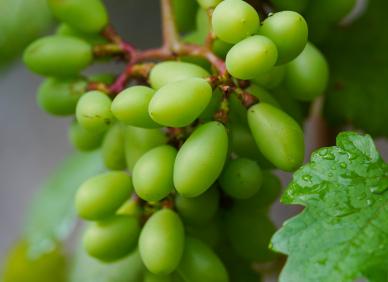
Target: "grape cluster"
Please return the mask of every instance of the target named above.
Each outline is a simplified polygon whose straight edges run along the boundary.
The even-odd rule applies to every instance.
[[[84,235],[83,244],[89,255],[105,262],[115,261],[138,251],[152,281],[170,281],[169,274],[178,277],[176,281],[256,281],[258,277],[249,266],[253,262],[265,262],[274,258],[267,246],[275,227],[265,215],[280,191],[280,182],[270,169],[277,168],[286,171],[293,171],[302,165],[304,157],[304,137],[300,124],[295,120],[289,107],[283,108],[281,101],[311,101],[325,91],[328,75],[327,63],[318,49],[308,42],[308,29],[305,19],[295,11],[283,11],[271,14],[261,23],[258,12],[249,4],[241,0],[199,0],[197,31],[185,36],[186,41],[195,42],[209,32],[214,35],[210,49],[220,62],[224,57],[226,73],[219,73],[191,53],[190,63],[178,54],[177,60],[163,60],[154,65],[140,83],[112,92],[105,86],[92,89],[90,85],[110,85],[115,78],[108,75],[83,76],[79,73],[99,58],[95,52],[97,46],[113,46],[102,32],[108,26],[108,16],[100,0],[48,0],[52,11],[61,22],[56,34],[39,39],[31,44],[24,53],[24,61],[32,71],[47,77],[38,91],[38,104],[46,111],[54,115],[76,115],[69,129],[69,140],[79,150],[88,151],[100,148],[108,172],[92,177],[82,184],[75,197],[75,206],[79,216],[90,222]],[[212,12],[210,23],[205,10]]]

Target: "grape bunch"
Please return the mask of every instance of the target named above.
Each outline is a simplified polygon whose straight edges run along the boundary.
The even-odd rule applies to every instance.
[[[61,23],[55,34],[38,39],[27,48],[24,54],[24,61],[31,70],[46,77],[38,91],[37,101],[41,108],[51,114],[61,116],[74,115],[75,119],[69,127],[69,140],[78,150],[85,151],[100,149],[107,171],[89,179],[80,186],[75,198],[75,205],[78,215],[89,223],[83,237],[83,245],[89,255],[104,262],[111,263],[137,252],[145,270],[144,281],[258,281],[259,275],[252,268],[252,262],[269,262],[276,256],[268,250],[269,239],[276,229],[267,216],[269,208],[280,192],[280,181],[270,170],[277,168],[286,171],[294,171],[303,164],[305,146],[300,116],[304,117],[306,105],[324,92],[328,78],[328,67],[324,57],[314,45],[308,42],[308,29],[306,21],[299,13],[289,10],[261,14],[247,2],[240,0],[198,0],[197,22],[196,29],[180,38],[171,13],[179,13],[177,1],[161,0],[168,23],[173,30],[162,48],[140,51],[124,41],[111,27],[105,8],[100,0],[49,0],[50,9]],[[112,58],[127,62],[127,68],[118,76],[101,74],[87,75],[81,73],[92,63],[102,63]]]

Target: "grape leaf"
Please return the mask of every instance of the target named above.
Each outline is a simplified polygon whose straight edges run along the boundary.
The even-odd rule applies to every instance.
[[[35,257],[39,257],[40,255],[49,251],[55,246],[58,241],[66,239],[74,226],[76,217],[73,201],[75,192],[81,183],[91,176],[97,174],[103,170],[103,162],[99,151],[88,153],[76,153],[65,160],[48,180],[36,196],[27,215],[24,235],[30,246],[30,256]]]
[[[339,281],[344,282],[351,281],[364,275],[369,277],[372,269],[386,269],[388,261],[388,165],[382,159],[374,146],[373,141],[369,135],[362,136],[352,132],[345,132],[337,136],[337,146],[320,149],[313,154],[310,162],[301,168],[294,174],[293,179],[281,199],[284,204],[296,204],[305,206],[304,212],[285,222],[283,227],[272,237],[271,249],[289,255],[288,260],[281,274],[279,281],[296,282],[312,281],[321,282]],[[377,278],[370,281],[382,281]]]
[[[325,115],[332,124],[340,125],[349,123],[375,136],[383,136],[388,137],[388,128],[386,124],[388,117],[388,85],[386,81],[388,74],[388,58],[387,54],[388,46],[388,37],[383,35],[384,29],[388,24],[388,18],[386,14],[388,7],[388,1],[368,1],[369,5],[365,14],[351,26],[337,30],[332,29],[327,40],[321,47],[330,63],[331,79],[325,106]]]

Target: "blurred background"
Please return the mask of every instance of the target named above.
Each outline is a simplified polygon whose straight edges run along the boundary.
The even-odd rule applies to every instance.
[[[58,163],[72,151],[67,139],[67,129],[70,119],[51,117],[39,109],[35,101],[35,92],[42,79],[28,71],[19,59],[5,65],[5,58],[0,54],[0,65],[3,65],[0,71],[0,208],[0,261],[2,260],[10,244],[18,238],[23,222],[24,216],[33,195]],[[154,0],[131,1],[111,0],[106,2],[113,24],[125,38],[139,48],[158,46],[161,38],[160,29],[159,2]],[[278,224],[291,215],[293,209],[277,204],[274,208],[273,216]],[[386,160],[388,160],[388,144],[383,140],[378,140],[378,146]],[[309,132],[315,129],[315,124],[308,124]],[[47,31],[54,28],[56,23],[52,22]],[[120,65],[110,65],[111,69],[123,67]],[[289,180],[287,175],[282,175],[285,183]],[[309,140],[309,149],[315,146]],[[2,39],[0,28],[0,44]],[[3,8],[0,0],[0,10]]]

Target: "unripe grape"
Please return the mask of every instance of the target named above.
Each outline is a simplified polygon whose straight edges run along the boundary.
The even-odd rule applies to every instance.
[[[193,198],[186,198],[178,194],[175,199],[176,208],[183,221],[193,225],[202,225],[206,224],[213,219],[217,212],[219,207],[219,194],[218,189],[214,187],[209,189],[205,192],[197,197]]]
[[[308,37],[308,28],[305,19],[298,13],[291,11],[281,11],[270,16],[263,22],[259,32],[260,34],[266,36],[274,42],[278,51],[277,65],[289,62],[298,56],[303,50],[306,45]]]
[[[140,157],[151,149],[158,146],[166,143],[167,139],[165,135],[161,130],[157,129],[145,129],[131,126],[127,126],[125,132],[125,150],[127,165],[128,169],[131,171],[136,163]]]
[[[140,231],[140,225],[137,219],[132,216],[116,215],[112,217],[89,225],[83,237],[83,244],[88,254],[100,260],[110,262],[122,258],[127,255],[136,248],[136,246]]]
[[[267,89],[273,89],[280,85],[284,79],[285,73],[286,68],[284,64],[280,66],[276,66],[271,69],[271,70],[252,79],[252,82]]]
[[[141,257],[147,269],[154,274],[166,275],[174,271],[177,267],[181,259],[183,252],[185,237],[183,225],[178,215],[173,211],[169,209],[164,209],[157,212],[151,216],[144,226],[139,239],[139,249]]]
[[[229,51],[233,46],[232,44],[225,42],[219,39],[215,39],[212,45],[212,51],[219,57],[224,59]]]
[[[195,14],[198,8],[198,6],[195,0],[172,0],[171,2],[174,15],[178,31],[183,33],[191,30],[195,28]]]
[[[154,90],[148,87],[144,86],[132,86],[121,92],[116,96],[112,103],[111,110],[115,117],[120,121],[126,124],[139,127],[148,128],[154,128],[161,127],[157,123],[153,121],[149,115],[148,110],[149,103],[153,96],[155,92]]]
[[[104,133],[98,132],[89,131],[80,126],[77,122],[74,122],[70,125],[69,130],[69,139],[71,144],[77,149],[81,151],[90,151],[96,149],[101,145],[104,138]]]
[[[76,116],[77,120],[81,126],[88,130],[99,131],[104,131],[111,125],[113,118],[111,111],[111,99],[107,95],[102,92],[98,91],[89,91],[82,96],[78,102],[76,109]]]
[[[126,168],[125,148],[125,134],[124,127],[121,123],[117,123],[111,127],[106,134],[102,146],[102,154],[105,166],[112,170],[121,170]]]
[[[258,98],[260,102],[266,103],[278,108],[281,108],[279,104],[275,98],[267,91],[261,87],[254,84],[252,84],[245,90],[249,93]]]
[[[80,78],[70,78],[66,79],[54,78],[47,78],[41,85],[38,90],[37,102],[41,109],[51,114],[56,115],[69,115],[74,114],[77,103],[81,95],[85,92],[87,83],[84,79]]]
[[[45,76],[71,76],[77,74],[91,63],[93,57],[91,46],[86,41],[73,37],[55,35],[57,36],[51,36],[43,37],[30,44],[24,52],[23,58],[24,62],[32,71]]]
[[[89,179],[82,184],[78,190],[75,199],[75,207],[80,217],[89,220],[99,220],[113,215],[117,210],[130,196],[133,189],[131,179],[125,172],[113,171],[98,175]]]
[[[259,35],[255,35],[241,41],[231,48],[226,57],[226,61],[225,61],[228,72],[233,76],[240,79],[252,79],[269,71],[275,64],[277,60],[277,50],[275,45],[269,38]]]
[[[205,80],[198,78],[190,78],[179,81],[170,83],[159,89],[152,98],[149,105],[149,114],[153,120],[160,124],[171,127],[183,127],[192,123],[204,110],[210,101],[212,94],[212,88]]]
[[[205,78],[211,75],[206,71],[206,70],[194,64],[184,62],[170,61],[165,61],[167,62],[162,62],[153,67],[150,73],[149,78],[149,82],[152,87],[156,90],[170,83],[182,80],[189,78]]]
[[[295,99],[306,101],[310,101],[323,94],[328,84],[329,72],[328,63],[323,55],[316,47],[309,43],[308,43],[303,51],[296,59],[289,63],[286,67],[285,85]]]
[[[202,9],[207,10],[211,8],[215,8],[221,1],[222,3],[222,0],[197,0],[198,4],[200,5]]]
[[[171,275],[157,275],[152,273],[146,270],[143,282],[171,282],[173,281]]]
[[[190,225],[185,225],[186,230],[188,234],[192,237],[200,240],[206,244],[210,247],[214,249],[214,248],[218,247],[223,238],[221,225],[221,221],[217,218],[209,222],[205,225],[198,225],[194,226]]]
[[[251,197],[258,192],[262,184],[263,178],[261,169],[256,162],[249,159],[242,158],[238,158],[229,162],[225,167],[223,172],[220,177],[219,182],[221,186],[225,193],[234,198],[241,199],[246,199]]]
[[[174,181],[175,187],[179,194],[185,197],[195,197],[206,191],[213,184],[220,174],[224,165],[227,156],[228,146],[228,136],[225,128],[220,122],[209,122],[197,128],[178,151],[174,167]]]
[[[107,25],[108,21],[108,17],[107,12],[102,1],[100,0],[81,0],[83,1],[75,0],[50,0],[48,1],[50,8],[55,16],[61,21],[66,23],[77,30],[87,33],[98,33]]]
[[[177,153],[176,149],[168,145],[163,145],[153,149],[144,154],[136,163],[132,173],[134,187],[137,195],[144,200],[149,201],[158,201],[166,197],[174,189],[173,180],[173,170],[175,158]]]
[[[259,15],[253,7],[247,3],[241,0],[224,0],[216,7],[213,13],[212,20],[212,25],[214,33],[218,37],[222,40],[229,43],[236,43],[253,34],[259,29],[260,23]]]
[[[186,239],[184,251],[181,262],[179,264],[178,269],[178,273],[183,277],[185,281],[207,281],[228,282],[229,280],[227,271],[221,260],[219,258],[206,244],[197,239],[191,238],[190,237]]]
[[[87,42],[92,45],[95,45],[107,43],[107,39],[106,39],[99,34],[89,33],[80,32],[80,31],[75,29],[64,23],[60,24],[62,25],[59,25],[55,33],[55,34],[65,36],[70,36],[83,39]]]
[[[302,165],[304,157],[304,152],[305,148],[304,143],[304,136],[302,130],[295,120],[279,109],[265,103],[260,103],[251,107],[248,111],[248,119],[249,125],[257,145],[265,157],[269,160],[277,167],[285,171],[293,171]]]

